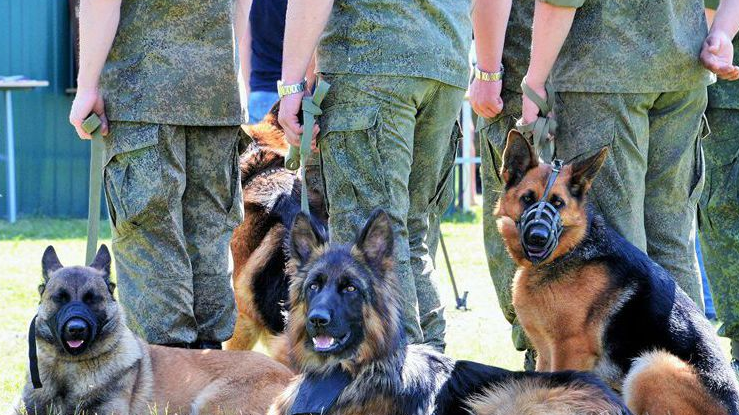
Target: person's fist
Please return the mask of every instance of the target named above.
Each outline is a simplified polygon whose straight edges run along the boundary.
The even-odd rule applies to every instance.
[[[497,81],[491,82],[474,79],[469,90],[469,99],[472,109],[479,115],[486,118],[493,118],[500,114],[503,108],[504,103],[500,96],[502,85],[502,81]]]
[[[739,67],[733,64],[733,50],[732,39],[726,34],[722,32],[713,32],[708,35],[703,44],[700,56],[701,61],[704,67],[717,75],[721,79],[733,81],[739,79]]]
[[[302,99],[304,95],[299,93],[284,96],[280,101],[278,117],[278,121],[285,133],[286,138],[289,144],[296,147],[300,147],[300,137],[303,131],[303,126],[299,123],[298,114],[301,109]],[[314,125],[312,148],[315,148],[315,140],[319,131],[319,127]]]
[[[102,122],[101,127],[101,131],[103,135],[107,135],[109,130],[109,126],[105,111],[102,95],[97,89],[78,89],[70,111],[69,121],[74,127],[78,135],[82,139],[92,139],[91,135],[85,132],[82,128],[82,124],[87,117],[93,113],[97,114]]]

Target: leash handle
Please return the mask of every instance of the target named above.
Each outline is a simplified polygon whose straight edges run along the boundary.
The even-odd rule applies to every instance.
[[[322,114],[320,106],[330,88],[330,84],[320,79],[319,79],[316,85],[313,95],[310,97],[303,97],[302,102],[303,124],[303,131],[301,135],[300,147],[290,146],[288,153],[285,160],[285,168],[291,171],[296,172],[302,165],[301,181],[301,210],[308,215],[310,214],[306,176],[306,166],[311,153],[311,148],[313,129],[316,121],[316,117]]]
[[[102,123],[98,115],[93,113],[82,123],[82,129],[87,133],[92,135],[90,160],[88,217],[87,228],[87,243],[85,264],[89,265],[93,262],[96,252],[99,232],[100,210],[101,201],[103,148]]]
[[[531,88],[526,83],[525,78],[521,84],[522,93],[535,103],[539,109],[539,117],[533,122],[528,124],[524,124],[522,119],[516,123],[516,129],[528,138],[532,139],[534,147],[538,156],[546,162],[552,161],[554,154],[554,143],[553,138],[556,132],[557,126],[556,120],[548,116],[553,109],[554,101],[554,91],[552,86],[548,81],[545,85],[547,100],[540,96]]]

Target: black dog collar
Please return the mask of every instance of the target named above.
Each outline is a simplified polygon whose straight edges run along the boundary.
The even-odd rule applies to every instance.
[[[291,409],[289,415],[325,415],[337,401],[339,396],[352,380],[351,375],[337,366],[334,370],[327,374],[323,375],[307,374],[301,383],[297,396]]]
[[[42,384],[38,367],[38,363],[36,343],[36,328],[35,324],[37,316],[34,316],[30,324],[28,336],[28,348],[29,368],[32,384],[34,389],[38,389],[42,388]]]
[[[519,236],[522,247],[527,258],[535,265],[547,259],[553,253],[557,246],[563,229],[563,225],[558,210],[547,200],[550,192],[563,166],[563,161],[556,159],[552,163],[552,171],[550,175],[544,192],[540,200],[527,208],[522,214],[519,220],[516,224],[519,232]],[[547,231],[547,243],[542,247],[538,247],[536,255],[532,254],[532,248],[526,240],[526,236],[529,230],[534,226],[543,226]]]

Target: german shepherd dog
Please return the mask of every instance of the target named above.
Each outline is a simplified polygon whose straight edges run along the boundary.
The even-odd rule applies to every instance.
[[[243,127],[243,132],[251,138],[251,142],[240,158],[241,180],[245,217],[244,222],[234,230],[231,243],[234,266],[233,279],[238,315],[233,337],[224,346],[231,350],[250,350],[261,337],[269,344],[274,342],[270,340],[284,331],[284,322],[287,309],[289,278],[285,271],[287,256],[285,245],[289,228],[300,208],[301,180],[299,176],[285,169],[284,164],[288,146],[283,129],[277,121],[278,106],[276,104],[259,124]],[[327,223],[327,215],[321,192],[309,187],[311,212],[322,227]],[[279,347],[271,348],[272,355],[279,359],[283,354]]]
[[[533,149],[519,133],[512,131],[508,137],[501,173],[506,188],[497,205],[498,228],[511,256],[519,266],[513,284],[513,302],[518,318],[538,353],[537,371],[592,370],[616,389],[622,391],[629,408],[636,414],[663,415],[712,415],[739,414],[739,387],[728,362],[723,355],[711,324],[665,270],[608,226],[601,216],[588,207],[586,195],[607,154],[607,147],[592,157],[561,167],[546,199],[542,197],[553,173],[553,166],[538,161]],[[541,255],[549,246],[551,224],[538,223],[520,230],[531,206],[548,202],[559,217],[560,233],[556,247],[547,258]]]
[[[43,256],[43,283],[39,286],[40,304],[35,322],[35,334],[39,377],[42,388],[34,389],[30,372],[19,403],[15,409],[15,414],[46,415],[99,414],[138,415],[173,413],[186,414],[264,414],[278,393],[284,389],[293,375],[286,367],[257,352],[231,352],[216,350],[201,351],[151,346],[135,336],[125,324],[123,312],[113,296],[115,285],[110,280],[110,254],[103,244],[91,266],[62,267],[53,247],[48,247]]]
[[[434,414],[489,414],[548,415],[629,414],[628,410],[606,385],[590,374],[574,372],[547,374],[513,372],[468,361],[455,361],[424,345],[407,345],[401,326],[399,290],[392,269],[393,237],[389,217],[382,211],[374,211],[353,245],[328,244],[323,230],[316,227],[302,212],[297,216],[290,238],[291,255],[289,269],[293,276],[290,288],[290,310],[287,329],[290,345],[290,356],[295,366],[302,372],[270,408],[270,415],[284,415],[297,413],[399,415]],[[311,404],[323,398],[319,395],[303,396],[302,390],[334,390],[334,405],[308,409],[296,406],[300,402]],[[335,370],[347,378],[343,388],[320,387]],[[317,389],[310,385],[315,379],[319,379]]]

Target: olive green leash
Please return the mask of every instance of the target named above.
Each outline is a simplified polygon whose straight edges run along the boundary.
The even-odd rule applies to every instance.
[[[548,115],[553,111],[554,99],[554,90],[548,81],[545,86],[547,96],[546,100],[540,96],[526,84],[524,79],[521,84],[522,93],[535,103],[539,109],[539,113],[538,117],[534,122],[527,124],[523,124],[523,120],[519,120],[516,124],[516,129],[520,132],[527,138],[531,139],[538,156],[543,160],[548,163],[553,160],[554,152],[554,143],[553,139],[556,132],[557,126],[556,121]]]
[[[100,214],[102,179],[103,146],[102,123],[100,119],[96,114],[92,114],[82,123],[82,129],[87,133],[92,135],[91,146],[89,184],[88,220],[87,227],[87,244],[85,264],[90,265],[93,261],[96,253],[99,231]]]
[[[311,154],[311,148],[313,132],[317,116],[323,115],[320,106],[330,88],[330,84],[324,81],[319,79],[316,85],[314,93],[311,97],[303,97],[302,102],[303,124],[303,130],[300,142],[300,147],[290,146],[288,153],[285,159],[285,168],[290,171],[295,172],[302,166],[301,179],[301,210],[308,215],[310,214],[306,176],[306,166]]]

